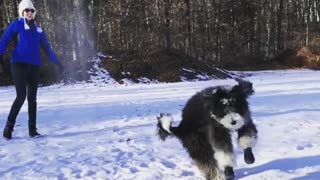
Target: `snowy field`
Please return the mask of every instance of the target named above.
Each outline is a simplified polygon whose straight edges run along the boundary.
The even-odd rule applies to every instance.
[[[174,126],[179,123],[182,108],[187,100],[196,92],[210,86],[234,84],[234,80],[213,80],[215,81],[150,84],[112,85],[104,85],[95,83],[70,85],[55,85],[39,88],[38,99],[38,129],[44,136],[40,138],[32,139],[28,137],[27,122],[27,102],[23,107],[18,117],[12,141],[0,140],[0,180],[70,180],[77,179],[92,180],[204,180],[194,163],[190,159],[182,146],[177,139],[169,139],[163,143],[156,135],[157,115],[162,112],[172,113],[175,119]],[[237,156],[236,179],[247,180],[320,180],[320,71],[298,70],[289,71],[266,71],[253,73],[248,79],[253,82],[256,93],[249,100],[253,117],[259,132],[259,142],[253,150],[257,161],[251,165],[244,164],[243,154],[239,147],[235,147]],[[15,97],[15,89],[11,87],[0,87],[0,128],[1,135],[11,104]]]

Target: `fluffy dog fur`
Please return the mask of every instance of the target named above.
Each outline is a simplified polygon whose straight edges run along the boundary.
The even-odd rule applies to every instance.
[[[207,88],[197,93],[189,99],[182,111],[182,119],[180,123],[177,127],[172,127],[172,116],[169,114],[162,114],[158,117],[158,135],[163,141],[168,137],[176,137],[180,140],[192,159],[194,160],[201,172],[205,175],[206,179],[223,179],[232,180],[235,176],[234,172],[235,162],[231,132],[237,132],[238,136],[238,142],[240,146],[244,151],[244,159],[247,164],[253,164],[255,159],[251,148],[255,145],[257,138],[257,130],[252,120],[247,98],[254,93],[252,83],[242,80],[237,80],[238,84],[232,87],[228,87],[220,86]]]

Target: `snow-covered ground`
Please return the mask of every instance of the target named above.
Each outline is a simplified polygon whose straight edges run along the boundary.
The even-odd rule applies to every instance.
[[[44,137],[34,139],[28,138],[27,121],[27,102],[23,107],[18,117],[12,141],[0,140],[0,179],[15,180],[77,179],[120,180],[170,180],[181,179],[185,180],[204,179],[177,139],[169,139],[163,143],[156,135],[157,115],[162,112],[172,113],[175,120],[175,125],[179,123],[182,108],[189,97],[198,91],[206,87],[218,85],[235,84],[233,80],[214,80],[212,81],[152,84],[110,85],[80,83],[75,85],[55,85],[39,88],[38,99],[38,130]],[[259,131],[259,142],[253,150],[257,161],[252,165],[245,164],[243,160],[243,152],[235,146],[237,157],[236,179],[251,180],[320,180],[320,71],[298,70],[289,71],[272,71],[254,72],[248,79],[253,82],[256,93],[249,99],[253,117]],[[2,132],[11,104],[15,97],[15,89],[11,87],[0,87],[0,127]]]

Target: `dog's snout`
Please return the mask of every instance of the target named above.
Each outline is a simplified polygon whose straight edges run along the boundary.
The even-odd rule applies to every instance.
[[[232,120],[231,123],[233,125],[237,124],[236,123],[236,121]]]

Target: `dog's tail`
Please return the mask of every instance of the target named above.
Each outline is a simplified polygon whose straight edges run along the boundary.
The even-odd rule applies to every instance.
[[[173,117],[169,114],[167,114],[161,113],[159,117],[157,117],[158,121],[157,128],[158,131],[157,132],[161,140],[166,140],[166,138],[171,136],[171,137],[175,136],[175,133],[176,127],[172,127],[171,124],[172,126]]]

